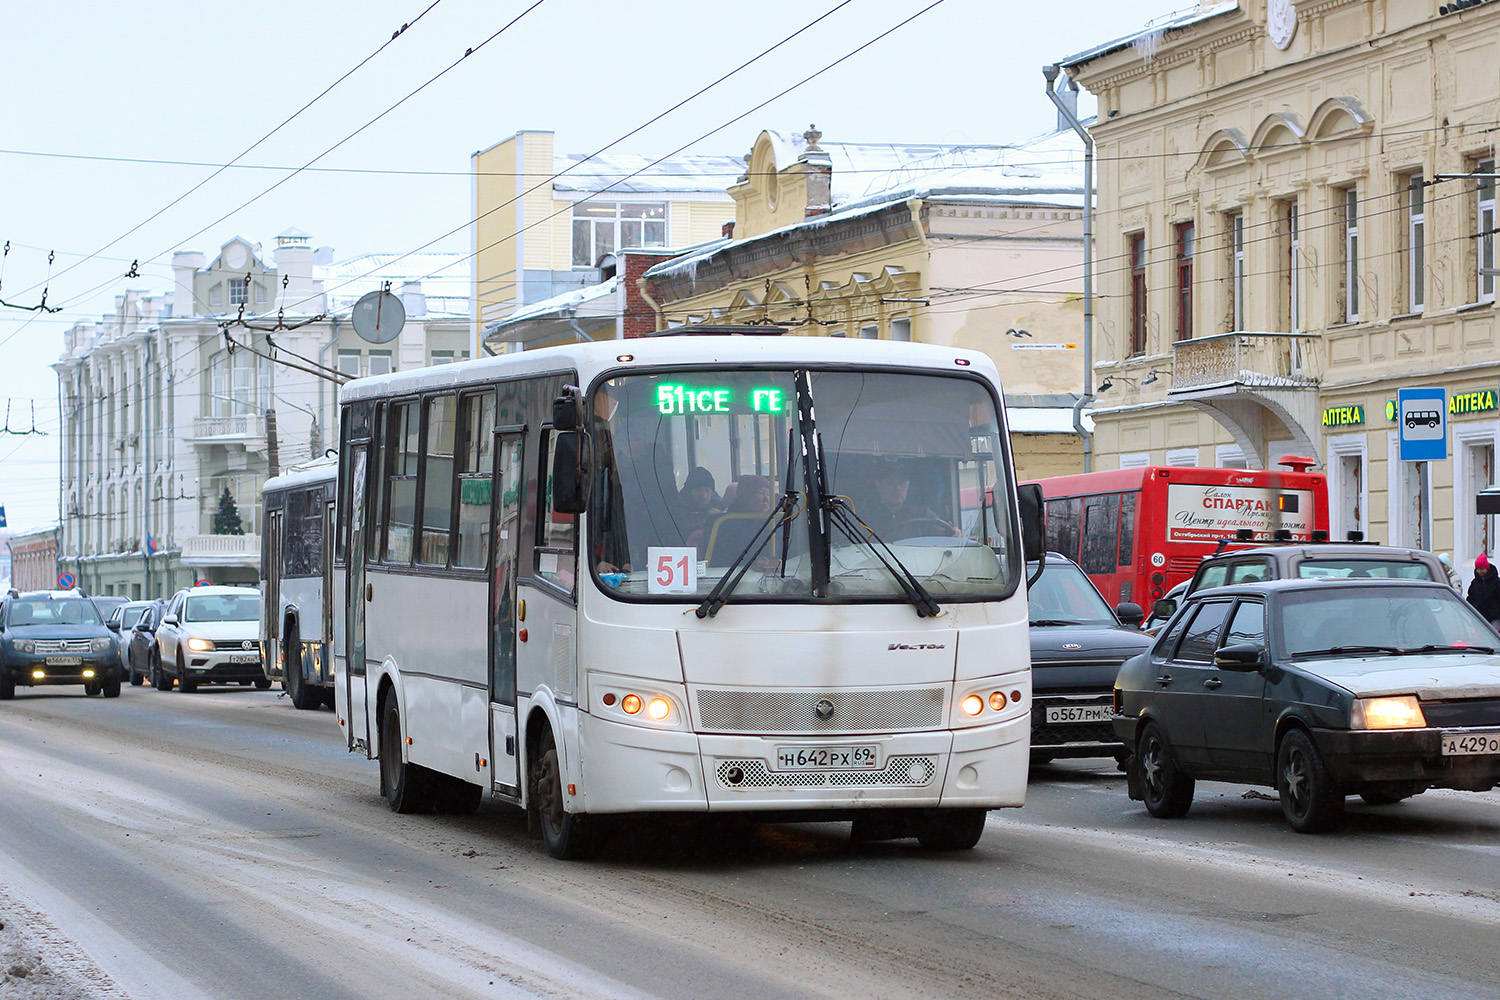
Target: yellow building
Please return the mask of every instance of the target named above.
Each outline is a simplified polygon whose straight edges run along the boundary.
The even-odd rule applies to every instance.
[[[609,152],[595,156],[555,153],[552,131],[523,131],[471,157],[474,224],[470,224],[474,267],[471,289],[473,349],[477,357],[484,330],[519,308],[598,283],[614,274],[615,254],[622,247],[691,246],[719,236],[734,207],[725,189],[745,168],[740,157],[699,155],[657,158]]]
[[[1333,531],[1357,529],[1383,541],[1453,551],[1458,566],[1495,546],[1494,519],[1475,514],[1475,494],[1494,480],[1500,359],[1494,303],[1494,129],[1500,117],[1500,3],[1457,10],[1433,0],[1245,0],[1198,6],[1140,33],[1062,60],[1065,71],[1099,98],[1093,129],[1098,165],[1096,284],[1100,294],[1095,381],[1109,386],[1095,410],[1098,468],[1154,463],[1272,465],[1284,451],[1310,454],[1329,471]],[[1401,461],[1395,406],[1398,389],[1435,386],[1448,391],[1449,457],[1441,461]]]
[[[800,135],[761,132],[747,158],[747,169],[729,189],[735,206],[733,233],[648,269],[639,287],[656,314],[655,330],[690,324],[774,324],[794,334],[917,341],[985,351],[997,360],[1011,406],[1017,463],[1025,477],[1077,471],[1082,440],[1073,433],[1073,406],[1081,389],[1082,245],[1082,146],[1070,131],[1013,146],[958,146],[824,142],[815,127]]]

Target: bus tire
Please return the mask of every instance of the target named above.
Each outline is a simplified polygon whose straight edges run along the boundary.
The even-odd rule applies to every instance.
[[[171,691],[173,686],[173,678],[164,671],[161,664],[159,652],[154,650],[151,657],[151,681],[156,690],[163,692]]]
[[[949,808],[934,810],[915,819],[916,836],[921,847],[927,850],[944,851],[967,850],[976,846],[983,833],[987,812],[985,808]]]
[[[282,665],[284,686],[293,705],[297,710],[310,710],[319,707],[321,700],[318,692],[308,684],[302,674],[303,658],[299,627],[294,619],[289,619],[284,634],[284,640],[282,646]]]
[[[179,652],[177,659],[177,677],[178,685],[182,693],[194,693],[197,688],[197,681],[190,677],[183,658]]]
[[[531,792],[528,805],[548,853],[558,860],[578,860],[589,857],[593,848],[589,818],[567,812],[559,758],[555,740],[550,727],[544,727],[538,744],[536,757],[531,762]]]
[[[395,812],[403,814],[432,812],[436,793],[436,774],[418,765],[411,764],[403,760],[402,751],[404,742],[399,709],[394,691],[387,696],[381,715],[380,753],[382,785],[389,807]]]

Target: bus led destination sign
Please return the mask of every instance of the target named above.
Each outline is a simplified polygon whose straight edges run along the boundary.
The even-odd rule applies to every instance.
[[[748,411],[757,413],[780,414],[787,411],[787,390],[775,387],[755,388],[720,386],[693,386],[671,383],[663,383],[656,386],[656,406],[663,416],[694,414],[723,414]]]

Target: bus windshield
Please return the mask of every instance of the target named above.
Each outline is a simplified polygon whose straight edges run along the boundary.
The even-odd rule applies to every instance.
[[[725,575],[746,566],[733,600],[905,600],[907,593],[888,556],[938,601],[994,600],[1012,592],[1020,571],[1009,482],[994,400],[983,382],[966,377],[844,370],[696,369],[617,377],[596,387],[592,403],[595,480],[589,509],[591,564],[608,592],[623,598],[690,600],[706,596]],[[824,496],[822,509],[808,509],[811,496]],[[831,517],[835,504],[854,517]]]

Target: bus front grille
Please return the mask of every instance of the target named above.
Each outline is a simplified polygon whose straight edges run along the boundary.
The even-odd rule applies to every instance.
[[[925,786],[932,781],[937,769],[936,758],[929,756],[892,756],[881,771],[772,771],[763,759],[721,759],[714,770],[722,787],[734,789],[776,787]]]
[[[757,691],[704,689],[696,692],[700,730],[731,733],[825,733],[894,732],[937,728],[943,721],[945,687],[915,689],[891,689],[819,691]]]

